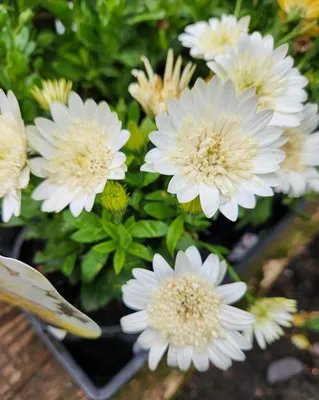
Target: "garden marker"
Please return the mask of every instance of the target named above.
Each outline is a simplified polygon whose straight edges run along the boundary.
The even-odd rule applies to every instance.
[[[101,329],[96,323],[65,300],[42,274],[30,266],[16,259],[0,256],[0,299],[12,304],[23,308],[49,323],[55,326],[63,329],[72,334],[88,338],[98,338],[101,334]]]

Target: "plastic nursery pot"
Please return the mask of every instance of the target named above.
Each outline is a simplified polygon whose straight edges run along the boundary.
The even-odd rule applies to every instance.
[[[47,329],[47,324],[29,313],[25,314],[40,337],[55,357],[58,360],[87,395],[91,400],[103,400],[112,399],[115,394],[130,380],[134,377],[145,364],[147,360],[148,353],[142,350],[134,344],[136,337],[135,335],[127,335],[122,332],[119,325],[102,327],[102,333],[101,338],[94,340],[87,340],[69,334],[61,341],[51,334]],[[15,258],[19,258],[23,242],[24,234],[23,230],[17,237],[14,243],[11,253],[11,257]]]

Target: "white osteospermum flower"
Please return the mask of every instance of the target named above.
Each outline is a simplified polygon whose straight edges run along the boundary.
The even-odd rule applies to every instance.
[[[153,118],[160,113],[166,111],[168,99],[174,98],[178,98],[183,90],[188,86],[196,67],[189,62],[181,72],[182,60],[181,56],[178,57],[174,66],[174,57],[172,49],[169,49],[167,56],[166,64],[163,78],[154,72],[150,63],[146,57],[142,57],[148,77],[142,70],[133,70],[132,74],[136,77],[138,82],[130,84],[128,89],[130,94],[139,102],[146,114]]]
[[[222,15],[221,19],[216,18],[212,18],[207,22],[200,21],[185,28],[185,33],[178,36],[183,46],[190,48],[190,53],[192,57],[198,58],[202,58],[206,60],[212,60],[216,55],[224,54],[227,45],[236,48],[240,32],[247,32],[250,21],[249,15],[238,20],[233,15]]]
[[[27,127],[28,138],[31,146],[43,156],[30,160],[31,171],[37,176],[47,178],[34,191],[33,196],[34,200],[45,200],[42,204],[42,211],[51,212],[59,212],[69,204],[72,215],[77,216],[84,210],[90,211],[93,206],[96,194],[101,193],[108,179],[124,179],[126,168],[125,162],[127,156],[118,150],[127,142],[130,134],[127,130],[121,130],[121,124],[116,113],[110,111],[109,106],[104,101],[97,104],[91,99],[86,100],[85,104],[75,92],[71,92],[68,103],[68,107],[60,103],[51,103],[51,114],[54,122],[44,118],[36,118],[35,125]]]
[[[261,349],[265,349],[267,344],[269,344],[280,338],[285,333],[281,327],[289,327],[292,325],[293,315],[291,314],[297,312],[297,304],[295,300],[283,298],[262,298],[257,300],[253,305],[249,307],[249,312],[255,316],[256,320],[255,324],[249,329],[244,332],[245,337],[252,343],[255,335],[258,344]]]
[[[159,254],[154,255],[153,268],[154,272],[143,269],[133,269],[134,278],[122,287],[124,303],[129,307],[139,311],[121,318],[121,325],[124,332],[135,333],[143,331],[137,340],[138,344],[145,349],[150,349],[149,356],[149,366],[151,370],[155,369],[168,348],[168,354],[167,359],[168,365],[186,371],[192,362],[199,371],[206,371],[209,367],[210,361],[217,367],[225,371],[232,365],[232,360],[243,361],[245,356],[242,350],[247,350],[252,347],[238,331],[247,329],[254,323],[254,317],[247,312],[228,305],[239,300],[246,291],[246,284],[242,282],[218,286],[224,277],[227,268],[225,261],[221,262],[216,255],[212,254],[203,263],[198,250],[193,246],[187,249],[185,253],[180,251],[177,255],[174,271]]]
[[[27,142],[24,124],[21,115],[19,105],[13,93],[10,90],[7,95],[0,89],[0,198],[2,198],[2,218],[4,222],[8,222],[13,215],[20,216],[21,198],[21,189],[26,188],[29,182],[30,169],[28,165],[27,156]]]
[[[280,179],[273,173],[279,169],[280,163],[285,157],[284,152],[278,149],[286,141],[281,139],[282,129],[275,126],[267,126],[273,115],[272,111],[266,110],[257,113],[258,99],[251,89],[236,97],[234,84],[230,81],[223,85],[215,76],[207,85],[203,80],[198,80],[192,90],[185,90],[178,101],[171,100],[168,104],[168,113],[159,115],[156,119],[158,130],[150,134],[150,139],[157,147],[146,154],[146,162],[141,169],[145,171],[156,172],[166,175],[174,175],[167,188],[170,193],[177,194],[179,203],[187,203],[199,196],[202,209],[207,217],[212,217],[218,209],[229,219],[235,221],[238,216],[238,205],[247,208],[255,208],[255,195],[266,196],[274,195],[271,187],[280,184]]]
[[[215,57],[214,61],[207,63],[209,67],[221,80],[226,81],[230,78],[234,83],[238,94],[249,88],[254,88],[259,98],[259,109],[270,109],[274,111],[274,115],[270,124],[282,126],[299,126],[300,118],[299,112],[303,109],[303,103],[307,98],[307,94],[303,88],[307,85],[307,79],[301,75],[297,68],[293,68],[293,57],[286,57],[289,45],[285,44],[274,50],[274,41],[271,35],[263,37],[257,31],[251,35],[242,32],[239,37],[238,48],[236,51],[228,46],[226,54]]]
[[[299,126],[294,128],[285,128],[284,135],[289,139],[281,149],[286,152],[286,158],[281,165],[280,169],[277,173],[282,182],[281,186],[276,187],[276,191],[285,193],[292,197],[299,197],[312,190],[319,192],[319,173],[316,168],[319,166],[319,131],[313,132],[318,126],[319,115],[318,114],[318,106],[315,104],[307,104],[304,108],[302,113],[303,117]]]

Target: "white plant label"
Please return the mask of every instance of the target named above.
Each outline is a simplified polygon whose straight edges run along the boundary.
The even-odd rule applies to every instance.
[[[0,299],[12,304],[20,307],[36,315],[50,324],[63,329],[73,334],[88,338],[98,338],[101,334],[101,329],[94,321],[73,306],[62,297],[53,286],[40,272],[28,265],[16,259],[0,256]]]

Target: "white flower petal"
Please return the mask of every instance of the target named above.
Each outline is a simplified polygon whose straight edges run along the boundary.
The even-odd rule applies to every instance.
[[[214,285],[216,284],[219,277],[220,271],[220,261],[217,255],[213,254],[210,254],[206,259],[203,264],[201,270],[201,274]]]
[[[192,355],[192,359],[194,363],[196,369],[200,372],[204,372],[208,370],[210,365],[209,362],[209,358],[206,352],[201,352],[194,350]]]
[[[84,115],[84,104],[81,98],[77,93],[73,92],[71,92],[68,99],[68,104],[70,112],[73,116],[74,117],[80,118],[82,119]]]
[[[174,274],[174,271],[160,254],[155,254],[153,260],[153,269],[157,279],[161,281]]]
[[[178,275],[185,275],[189,273],[193,273],[195,269],[189,260],[187,256],[184,252],[180,251],[177,254],[176,258],[175,267],[175,273]]]
[[[185,253],[193,267],[197,268],[201,268],[202,266],[202,261],[200,253],[196,247],[194,246],[190,246],[185,252]]]
[[[50,111],[55,124],[58,128],[59,132],[63,135],[67,132],[69,127],[72,122],[72,117],[69,112],[67,107],[64,104],[60,103],[51,103],[50,107]]]
[[[193,350],[191,346],[188,346],[180,349],[178,349],[177,356],[178,365],[181,370],[185,372],[190,368],[192,357]]]
[[[146,328],[139,336],[137,340],[137,343],[144,349],[149,349],[153,346],[160,342],[160,337],[158,332],[154,329],[150,328]]]
[[[120,322],[122,330],[127,333],[137,333],[147,328],[147,311],[144,310],[142,311],[135,312],[133,313],[125,316],[121,318]]]
[[[205,185],[201,184],[199,188],[199,193],[201,206],[204,213],[208,218],[211,218],[216,212],[217,211],[220,204],[220,195],[218,189],[215,187],[209,187]]]
[[[216,291],[222,298],[224,303],[227,304],[231,304],[236,302],[240,300],[244,295],[247,289],[247,285],[243,282],[238,282],[234,283],[228,284],[216,287]]]
[[[151,347],[149,354],[148,362],[149,368],[152,371],[154,371],[157,367],[165,352],[168,346],[168,343],[159,343],[161,344],[157,344]]]
[[[146,287],[150,286],[154,289],[158,287],[158,281],[154,272],[139,268],[132,269],[132,273],[135,279],[141,284]]]
[[[123,303],[128,307],[129,307],[134,310],[143,310],[147,308],[148,303],[149,299],[143,294],[139,295],[135,293],[131,293],[127,290],[128,291],[123,291]]]
[[[220,350],[215,344],[214,342],[209,345],[207,350],[209,358],[213,364],[214,365],[218,368],[225,371],[229,369],[231,367],[232,363],[231,359],[222,352]]]
[[[31,169],[31,172],[35,175],[39,177],[44,178],[48,176],[48,172],[46,171],[46,167],[48,162],[47,160],[41,157],[36,157],[29,160],[29,164]]]
[[[254,316],[247,312],[231,306],[227,305],[223,305],[222,310],[220,317],[221,322],[226,329],[237,330],[244,330],[248,328],[255,322]]]
[[[47,159],[51,159],[54,154],[54,150],[52,146],[48,141],[44,139],[38,130],[35,126],[27,126],[26,129],[28,140],[32,147],[33,148],[37,151],[44,157]]]
[[[236,221],[238,217],[238,204],[233,200],[219,206],[219,209],[222,214],[232,221]]]

